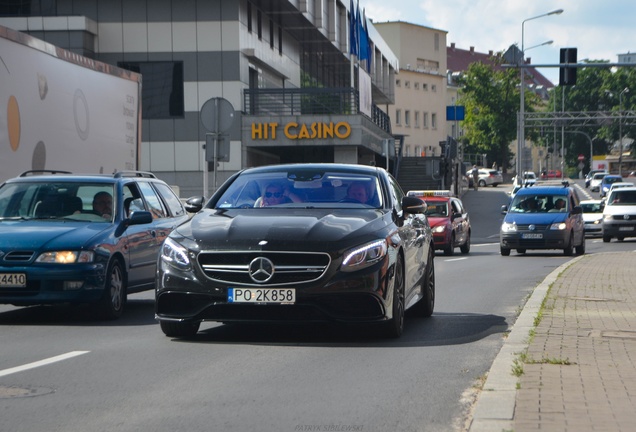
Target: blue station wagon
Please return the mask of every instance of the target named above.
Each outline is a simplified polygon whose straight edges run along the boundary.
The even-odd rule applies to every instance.
[[[25,173],[0,185],[0,303],[22,306],[63,303],[94,303],[101,318],[116,319],[123,313],[127,294],[153,288],[158,254],[162,242],[175,227],[189,218],[179,199],[169,186],[150,173],[136,172],[120,172],[113,175],[73,175],[69,173],[38,172]]]

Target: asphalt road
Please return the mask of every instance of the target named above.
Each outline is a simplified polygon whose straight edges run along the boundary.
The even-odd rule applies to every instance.
[[[507,333],[531,291],[546,275],[569,259],[557,250],[500,257],[497,232],[502,216],[499,208],[508,201],[505,186],[468,191],[462,200],[470,213],[473,229],[473,243],[470,255],[436,256],[437,301],[434,315],[429,319],[407,316],[405,333],[399,341],[378,339],[366,328],[347,329],[321,326],[225,325],[206,323],[195,340],[183,341],[164,337],[154,319],[154,300],[152,291],[131,296],[127,313],[115,323],[93,320],[89,309],[58,307],[18,308],[0,304],[0,431],[291,431],[462,431],[480,382],[485,377]],[[606,244],[599,239],[588,240],[587,252],[635,249],[636,240]]]

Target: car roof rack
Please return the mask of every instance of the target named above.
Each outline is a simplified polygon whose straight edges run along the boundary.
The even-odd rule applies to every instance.
[[[115,178],[130,177],[153,178],[157,178],[154,174],[150,172],[140,171],[118,171],[113,174],[114,179]]]
[[[68,171],[54,170],[29,170],[24,172],[18,177],[25,177],[33,175],[57,174],[72,174],[72,173]]]

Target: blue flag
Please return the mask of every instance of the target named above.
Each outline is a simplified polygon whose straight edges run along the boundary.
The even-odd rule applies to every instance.
[[[358,55],[359,51],[358,50],[358,30],[355,10],[353,0],[350,0],[350,10],[349,23],[350,43],[350,47],[349,52],[354,55]]]
[[[365,14],[360,15],[359,8],[357,14],[358,14],[357,18],[359,29],[359,60],[367,60],[367,64],[370,64],[370,58],[369,41],[367,28],[366,23],[366,18]]]

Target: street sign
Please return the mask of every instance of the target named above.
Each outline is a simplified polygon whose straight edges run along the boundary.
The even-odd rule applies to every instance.
[[[578,157],[578,161],[583,161],[585,160],[585,156],[583,154],[579,154]]]

